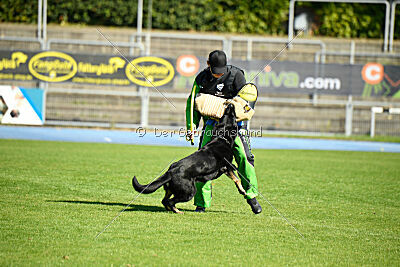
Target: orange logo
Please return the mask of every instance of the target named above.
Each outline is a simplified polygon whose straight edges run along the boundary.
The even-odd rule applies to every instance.
[[[384,66],[378,63],[367,63],[363,68],[361,73],[362,75],[363,80],[367,83],[373,85],[379,84],[383,79],[384,75]]]
[[[190,55],[180,55],[182,56],[178,57],[176,65],[177,71],[183,76],[192,76],[196,74],[198,72],[200,64],[199,65],[199,61],[196,56]]]

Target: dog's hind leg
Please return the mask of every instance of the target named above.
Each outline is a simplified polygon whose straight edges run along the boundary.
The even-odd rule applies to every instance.
[[[233,170],[228,170],[225,174],[234,181],[235,184],[240,194],[245,195],[247,194],[243,187],[241,182],[239,178],[236,175]]]
[[[184,195],[186,196],[181,196],[177,197],[175,196],[171,199],[168,202],[171,207],[173,212],[176,213],[182,214],[185,213],[181,211],[177,208],[175,206],[176,203],[185,202],[186,202],[192,199],[194,197],[190,195]]]
[[[172,193],[169,189],[168,186],[164,185],[165,195],[163,199],[162,198],[162,203],[168,212],[169,211],[173,211],[173,210],[169,203],[169,199],[172,195]]]
[[[174,197],[168,200],[168,203],[170,207],[171,207],[173,212],[182,214],[183,212],[176,208],[175,205],[177,203],[190,201],[194,196],[196,192],[195,181],[195,180],[190,181],[186,180],[181,180],[179,185],[177,188],[175,183],[174,192]]]

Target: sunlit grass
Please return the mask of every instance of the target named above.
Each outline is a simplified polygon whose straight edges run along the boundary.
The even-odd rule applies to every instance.
[[[301,237],[271,208],[263,197],[257,197],[264,210],[260,215],[253,215],[249,207],[228,178],[224,177],[214,181],[213,204],[204,214],[194,213],[193,201],[176,205],[186,214],[178,215],[165,211],[160,202],[163,196],[163,189],[149,195],[141,195],[95,240],[95,236],[103,230],[137,194],[131,187],[131,176],[136,175],[141,183],[148,183],[163,170],[171,161],[179,159],[193,152],[195,148],[187,148],[31,141],[0,140],[0,199],[1,203],[0,236],[0,265],[60,265],[64,263],[83,266],[89,265],[140,266],[154,265],[205,266],[230,265],[264,266],[275,265],[397,265],[400,261],[400,154],[390,153],[321,151],[255,150],[257,175],[261,194],[283,213],[306,238]]]

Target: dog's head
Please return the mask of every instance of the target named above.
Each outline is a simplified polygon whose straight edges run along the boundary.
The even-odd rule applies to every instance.
[[[215,126],[213,132],[214,139],[215,138],[220,137],[224,139],[230,143],[233,146],[233,142],[236,137],[238,132],[238,128],[237,124],[236,119],[235,109],[233,104],[228,104],[227,108],[225,109],[225,113]]]
[[[225,110],[223,117],[219,120],[219,124],[222,124],[226,126],[224,127],[235,127],[237,126],[236,117],[235,108],[233,104],[228,104]]]

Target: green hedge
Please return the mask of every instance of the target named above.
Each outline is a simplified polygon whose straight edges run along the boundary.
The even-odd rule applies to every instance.
[[[153,0],[152,26],[156,29],[164,29],[225,32],[240,33],[271,34],[287,34],[287,27],[289,0],[256,0],[252,1],[244,0],[167,0],[159,1]],[[341,37],[359,37],[382,38],[383,34],[385,10],[384,5],[348,4],[316,3],[298,2],[295,9],[305,8],[314,12],[317,23],[313,31],[314,35]],[[74,24],[120,26],[136,27],[137,0],[48,0],[48,22],[60,24],[70,23]],[[10,22],[37,23],[37,0],[0,0],[0,22]],[[395,38],[400,38],[400,12],[397,10]],[[144,0],[144,25],[146,22],[148,0]]]
[[[279,0],[261,1],[225,0],[186,0],[184,1],[154,1],[153,14],[153,27],[161,29],[191,30],[202,31],[235,32],[239,33],[282,34],[286,32],[286,28],[283,24],[287,18],[288,8],[288,2]]]
[[[318,3],[311,4],[309,3],[300,3],[300,6],[309,8],[314,11],[318,26],[315,31],[316,35],[330,36],[335,37],[350,37],[373,38],[383,38],[385,22],[385,5],[381,4],[359,4],[327,3],[322,4]],[[400,30],[400,12],[397,12],[396,21],[396,29]],[[398,33],[397,38],[400,36]]]

